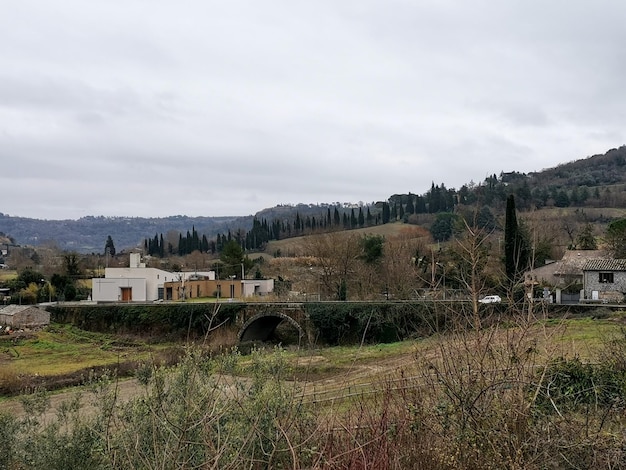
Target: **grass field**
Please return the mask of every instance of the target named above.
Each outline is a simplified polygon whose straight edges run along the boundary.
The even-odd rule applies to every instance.
[[[149,344],[138,338],[87,332],[68,325],[52,324],[46,329],[32,333],[0,336],[0,391],[13,393],[18,390],[29,387],[33,383],[54,384],[55,380],[71,384],[79,381],[81,375],[87,375],[89,370],[95,368],[116,368],[123,364],[127,370],[138,362],[158,360],[178,345],[170,343]]]
[[[458,328],[437,335],[394,343],[296,349],[267,346],[247,354],[214,355],[191,346],[176,368],[139,367],[136,380],[117,380],[109,376],[83,387],[51,394],[39,393],[0,401],[0,419],[12,430],[8,456],[15,461],[27,461],[36,445],[44,468],[83,468],[86,456],[116,464],[92,468],[163,468],[161,462],[187,462],[190,455],[197,456],[199,469],[210,459],[220,462],[224,456],[233,456],[233,464],[216,464],[211,468],[387,468],[425,468],[448,469],[507,468],[539,470],[546,468],[625,468],[623,398],[619,393],[626,381],[620,360],[626,358],[626,344],[622,326],[623,314],[565,319],[528,318],[525,313],[477,330]],[[67,371],[74,359],[83,366],[121,356],[148,359],[163,345],[151,345],[136,339],[88,333],[65,326],[55,325],[35,336],[3,344],[6,363],[48,372]],[[60,465],[50,466],[56,448],[66,449]],[[193,443],[193,452],[173,443]],[[102,429],[92,423],[110,423]],[[145,448],[138,437],[147,436]],[[179,464],[168,468],[188,468]]]
[[[127,373],[132,375],[132,368],[143,362],[162,361],[166,356],[170,362],[185,344],[149,343],[139,338],[88,332],[66,325],[53,324],[46,329],[24,337],[0,336],[0,390],[15,390],[20,388],[14,383],[8,387],[9,382],[28,381],[34,377],[39,379],[61,377],[75,377],[87,374],[91,368],[117,367],[125,363]],[[308,382],[319,392],[372,383],[398,373],[407,373],[425,359],[437,357],[442,346],[448,339],[444,335],[394,343],[297,349],[287,348],[285,353],[294,380]],[[543,361],[555,357],[574,358],[592,362],[596,360],[599,351],[610,339],[619,335],[623,327],[623,315],[616,314],[606,319],[581,318],[558,320],[552,319],[536,323],[524,335],[544,353]],[[509,340],[520,328],[511,325],[498,328],[492,340],[496,344],[502,344]],[[242,355],[240,360],[245,361],[247,356]]]

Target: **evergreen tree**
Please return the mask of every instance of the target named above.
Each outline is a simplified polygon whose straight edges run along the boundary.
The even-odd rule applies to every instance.
[[[435,220],[431,226],[430,230],[434,240],[440,242],[449,240],[454,232],[455,224],[457,223],[458,217],[456,214],[450,213],[441,213],[437,215]]]
[[[415,213],[420,214],[425,213],[427,212],[426,205],[426,201],[424,197],[420,196],[416,196]]]
[[[567,207],[570,205],[570,201],[568,196],[566,192],[563,190],[559,190],[555,195],[555,206],[558,207]]]
[[[373,264],[381,260],[383,256],[384,237],[380,235],[366,235],[360,239],[361,248],[363,252],[360,257],[365,263],[369,264]]]
[[[579,203],[583,204],[589,197],[589,191],[587,186],[583,186],[579,188],[578,193],[578,199]]]
[[[406,213],[410,214],[414,214],[415,213],[415,209],[414,202],[413,203],[414,198],[413,195],[409,194],[406,206]]]
[[[507,199],[506,203],[505,224],[505,240],[504,244],[505,252],[505,271],[509,280],[513,281],[517,271],[516,248],[518,227],[517,222],[514,196],[510,195]]]
[[[482,228],[490,231],[494,229],[496,225],[496,221],[494,216],[488,206],[482,206],[477,215],[476,223],[478,228]]]
[[[158,254],[159,250],[159,245],[158,236],[156,233],[154,237],[152,240],[149,244],[148,249],[148,253],[149,255],[153,255]]]
[[[200,241],[199,236],[195,228],[195,226],[192,226],[192,236],[191,247],[189,251],[190,253],[197,250],[200,250]]]
[[[593,224],[587,223],[580,231],[576,240],[577,244],[577,248],[583,250],[597,250],[597,243],[593,232],[594,230]]]
[[[619,219],[609,223],[606,232],[605,240],[606,240],[608,250],[615,259],[626,259],[626,219]]]
[[[110,234],[107,238],[105,245],[104,253],[105,255],[107,254],[111,256],[115,256],[116,251],[115,248],[114,243]]]
[[[229,276],[233,275],[239,278],[241,277],[241,265],[244,259],[242,247],[234,240],[229,240],[224,246],[220,258],[223,264],[223,265],[220,269],[220,274],[224,276]]]
[[[507,199],[506,205],[505,234],[505,269],[507,277],[511,282],[515,282],[518,274],[528,267],[531,252],[530,252],[527,234],[517,222],[515,203],[514,197],[511,193]]]
[[[185,255],[185,248],[183,238],[181,233],[179,233],[178,250],[178,255],[181,256]]]
[[[387,202],[383,202],[382,207],[382,224],[384,224],[389,223],[391,214],[390,213],[390,208],[388,203]]]
[[[333,222],[334,226],[338,227],[341,223],[341,220],[339,212],[337,207],[335,207],[334,210],[333,218]]]

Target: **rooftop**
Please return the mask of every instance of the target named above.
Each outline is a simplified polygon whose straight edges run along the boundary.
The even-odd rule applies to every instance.
[[[586,262],[583,267],[583,271],[626,271],[626,259],[593,259]]]

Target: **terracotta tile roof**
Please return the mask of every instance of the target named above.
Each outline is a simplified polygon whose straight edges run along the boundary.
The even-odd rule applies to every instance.
[[[586,262],[583,267],[583,271],[626,271],[626,259],[593,259]]]

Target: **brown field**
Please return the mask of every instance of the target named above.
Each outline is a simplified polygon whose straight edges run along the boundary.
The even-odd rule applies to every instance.
[[[437,336],[395,343],[286,350],[291,372],[288,379],[300,384],[307,400],[323,401],[344,399],[354,394],[377,389],[384,382],[392,382],[422,375],[424,364],[439,360],[441,351],[447,349],[463,350],[468,346],[458,341],[475,341],[472,336]],[[125,338],[115,341],[113,335],[96,335],[87,333],[81,338],[79,330],[71,329],[72,334],[54,335],[44,332],[34,335],[12,348],[12,354],[5,350],[0,381],[13,380],[28,371],[36,371],[35,376],[50,376],[53,386],[60,379],[53,376],[64,373],[87,374],[90,366],[95,370],[105,370],[107,362],[111,369],[116,368],[115,357],[124,356],[129,365],[159,360],[158,350],[163,351],[172,345],[149,346]],[[538,321],[528,329],[521,327],[497,327],[488,339],[497,348],[507,348],[512,338],[522,339],[539,350],[538,363],[545,363],[554,358],[577,358],[591,362],[597,361],[598,354],[610,339],[618,336],[624,325],[624,315],[619,313],[610,318],[599,320],[590,318]],[[132,376],[132,370],[124,370],[116,384],[117,396],[122,402],[133,398],[142,388]],[[56,406],[83,392],[85,387],[72,387],[52,393],[49,415],[54,417]],[[4,411],[22,417],[24,413],[18,397],[0,399],[0,413]],[[112,351],[106,342],[121,345]],[[59,344],[62,339],[72,343]],[[85,354],[90,348],[95,353]],[[245,363],[246,355],[239,359]]]

